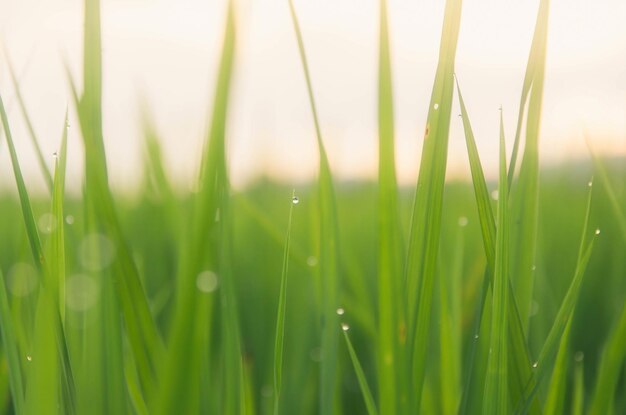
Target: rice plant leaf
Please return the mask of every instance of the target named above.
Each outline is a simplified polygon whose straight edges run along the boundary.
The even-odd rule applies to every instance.
[[[276,322],[275,342],[274,353],[274,415],[279,413],[280,394],[282,385],[283,359],[285,322],[286,309],[287,289],[287,282],[291,229],[294,204],[296,200],[295,191],[292,195],[292,201],[289,212],[288,224],[284,250],[278,306]]]
[[[427,346],[430,334],[431,309],[441,225],[443,191],[447,159],[448,137],[454,81],[453,79],[455,56],[461,17],[461,0],[447,0],[446,5],[441,40],[439,60],[430,102],[419,174],[415,195],[415,199],[409,238],[409,247],[405,274],[407,293],[408,346],[412,348],[411,359],[411,379],[410,386],[413,394],[409,412],[414,413],[419,411],[426,370]]]
[[[378,413],[374,400],[362,367],[347,332],[347,326],[343,326],[342,329],[348,350],[350,356],[365,403],[368,415],[377,415]]]
[[[494,277],[492,287],[493,305],[491,324],[491,333],[487,373],[484,392],[483,409],[483,414],[504,414],[509,412],[508,379],[508,323],[506,315],[508,311],[509,293],[508,279],[509,267],[509,228],[508,205],[508,188],[506,168],[506,156],[504,135],[501,121],[500,136],[500,147],[499,192],[498,205]]]
[[[584,411],[584,397],[585,393],[584,386],[584,371],[583,356],[582,352],[578,352],[575,356],[574,381],[574,386],[572,404],[572,415],[583,415]]]
[[[320,365],[319,387],[320,391],[320,403],[319,410],[321,414],[332,413],[336,397],[336,377],[338,338],[336,328],[338,324],[338,317],[335,311],[338,305],[340,278],[338,267],[338,231],[335,196],[330,168],[322,137],[304,45],[303,39],[293,2],[289,0],[289,6],[303,69],[316,135],[320,161],[318,182],[319,192],[320,247],[319,264],[322,296],[321,303],[321,314],[322,330],[321,351],[324,357]]]
[[[490,278],[492,284],[495,267],[495,244],[496,234],[495,223],[490,198],[467,110],[461,92],[457,78],[457,87],[469,158],[476,201],[483,239],[483,243],[489,269],[484,276]],[[509,286],[508,309],[507,315],[508,323],[510,355],[509,364],[509,390],[511,394],[511,402],[517,402],[531,374],[529,366],[530,360],[527,343],[510,281],[507,279],[507,285]],[[500,131],[503,136],[502,110],[500,116]],[[534,402],[533,413],[539,409],[538,402]],[[477,368],[479,374],[485,372],[482,368]],[[487,291],[483,290],[482,295],[486,297]],[[480,300],[482,304],[486,301],[484,297]],[[480,360],[486,363],[485,359]]]
[[[228,180],[226,176],[225,141],[226,120],[235,49],[235,17],[233,4],[229,3],[227,12],[224,38],[218,71],[211,123],[203,156],[200,177],[200,188],[193,201],[193,208],[188,237],[182,240],[183,250],[178,273],[177,294],[172,326],[168,341],[168,353],[161,369],[159,393],[149,405],[153,413],[164,414],[181,411],[190,413],[197,412],[202,398],[205,404],[212,397],[200,389],[202,372],[210,373],[210,341],[208,333],[212,333],[215,296],[213,292],[217,283],[228,283],[229,276],[216,274],[225,270],[219,268],[222,261],[220,247],[231,243],[226,240],[220,222],[229,220],[225,200],[228,196]],[[240,352],[228,350],[231,355],[226,358],[225,365],[232,364],[233,359],[241,359]],[[223,402],[232,403],[234,395],[238,399],[239,389],[227,391],[231,394],[223,398]],[[238,368],[234,376],[241,377]],[[180,356],[187,357],[181,361]]]
[[[84,89],[77,108],[85,150],[85,158],[86,196],[87,204],[93,208],[97,222],[97,228],[102,229],[116,248],[116,255],[112,265],[112,273],[126,331],[137,366],[142,389],[147,396],[153,393],[155,384],[157,363],[163,353],[163,347],[161,339],[149,309],[147,300],[139,278],[138,271],[120,225],[109,186],[102,126],[102,74],[100,12],[100,2],[96,0],[86,0],[84,11],[85,24],[83,66]]]
[[[524,413],[529,400],[533,397],[544,378],[549,374],[555,363],[556,356],[560,353],[559,344],[566,348],[568,343],[563,343],[562,339],[568,336],[569,332],[568,328],[570,324],[579,295],[587,265],[593,249],[594,239],[588,240],[588,234],[587,230],[589,222],[589,217],[591,209],[592,192],[590,188],[587,200],[586,210],[575,272],[569,287],[558,311],[554,322],[540,352],[538,360],[532,365],[536,367],[530,381],[527,383],[523,398],[517,408],[518,412]]]
[[[4,49],[9,73],[24,120],[33,145],[39,166],[44,178],[46,185],[51,193],[53,192],[53,178],[47,165],[31,120],[19,85],[19,82],[16,76],[12,62],[5,48]]]
[[[382,413],[390,413],[406,412],[407,386],[406,372],[402,363],[406,354],[405,339],[401,338],[406,325],[402,291],[403,247],[402,235],[400,230],[396,176],[395,171],[393,90],[392,80],[387,10],[387,0],[380,0],[379,74],[378,109],[379,149],[378,194],[378,327],[377,335],[378,397]]]
[[[532,83],[529,88],[528,114],[526,120],[526,136],[523,156],[517,183],[512,183],[511,192],[512,223],[511,234],[512,239],[511,256],[512,281],[520,317],[525,331],[528,332],[529,316],[534,283],[534,273],[533,268],[535,263],[538,219],[539,177],[539,138],[544,79],[549,7],[549,0],[541,0],[539,8],[531,51],[526,72],[532,74]],[[516,132],[516,141],[519,141],[519,132]],[[522,103],[526,99],[522,92]]]
[[[14,324],[9,304],[4,277],[0,270],[0,330],[2,334],[3,351],[8,364],[8,375],[13,407],[16,414],[20,414],[24,413],[25,404],[24,377],[22,370],[22,366],[19,354]]]

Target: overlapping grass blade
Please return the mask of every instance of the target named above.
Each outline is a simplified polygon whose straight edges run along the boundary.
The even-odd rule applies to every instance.
[[[525,94],[530,94],[528,105],[528,112],[526,122],[526,136],[523,156],[520,167],[518,182],[513,184],[511,176],[511,191],[512,225],[511,232],[512,242],[511,257],[512,281],[520,316],[525,332],[528,333],[529,316],[534,283],[534,270],[536,250],[539,203],[539,138],[543,91],[548,24],[549,0],[541,0],[539,8],[531,50],[527,68],[527,75],[522,93],[522,106],[519,113],[523,114],[523,104],[526,99]],[[519,146],[519,134],[521,121],[518,120],[515,146]],[[512,176],[516,153],[515,149],[510,171]]]
[[[308,93],[316,135],[320,160],[318,180],[319,190],[320,251],[319,260],[321,283],[321,313],[322,329],[321,352],[324,357],[320,366],[321,373],[319,378],[320,398],[319,410],[321,414],[332,413],[336,397],[336,378],[338,335],[336,328],[338,324],[338,317],[335,311],[338,304],[340,280],[338,266],[338,229],[336,213],[335,196],[330,168],[320,129],[303,39],[293,2],[289,0],[289,6],[297,41]]]
[[[492,279],[495,268],[495,244],[496,234],[495,223],[489,194],[466,107],[457,81],[457,89],[461,110],[461,114],[463,122],[474,189],[483,239],[483,243],[487,259],[488,269],[484,276]],[[510,355],[509,364],[509,389],[511,401],[515,403],[520,398],[524,388],[531,374],[530,366],[530,359],[527,344],[510,280],[506,278],[509,291],[507,319],[508,323]],[[503,136],[502,111],[500,117],[500,131]],[[533,413],[539,410],[538,403],[534,402]],[[486,372],[481,368],[477,368],[478,373]],[[482,295],[487,296],[487,291],[483,289]],[[481,301],[482,305],[486,301],[484,297]],[[486,363],[486,359],[481,359],[482,363]]]
[[[378,413],[373,397],[363,370],[348,334],[348,326],[342,324],[342,329],[348,350],[358,381],[360,389],[364,399],[368,415],[377,415]]]
[[[213,293],[217,281],[221,257],[220,244],[225,244],[219,222],[215,219],[226,220],[227,216],[225,200],[228,196],[228,184],[226,175],[225,142],[226,119],[235,48],[235,20],[233,4],[229,2],[224,37],[217,79],[211,124],[204,150],[200,178],[200,188],[194,199],[188,239],[182,241],[183,248],[178,281],[175,313],[168,342],[168,354],[161,371],[159,393],[150,406],[155,413],[169,414],[173,411],[197,412],[201,397],[205,400],[210,398],[205,392],[201,395],[201,371],[210,373],[209,333],[213,332],[212,316],[215,297]],[[228,397],[223,400],[228,402],[232,400]],[[208,281],[213,288],[206,287]],[[179,356],[186,356],[182,361]],[[226,279],[227,275],[219,275]],[[235,358],[240,359],[236,352]],[[240,376],[238,371],[234,376]]]
[[[585,393],[584,388],[584,373],[583,356],[582,352],[577,352],[574,358],[575,359],[574,378],[574,386],[572,404],[572,409],[571,411],[572,415],[582,415],[584,412],[584,397]]]
[[[378,392],[379,402],[382,413],[406,412],[407,378],[402,364],[406,354],[405,340],[401,338],[401,331],[406,327],[402,288],[403,250],[399,219],[397,188],[395,169],[393,92],[386,0],[380,0],[379,74],[378,109],[379,152],[378,193],[378,322],[377,342]]]
[[[17,78],[10,58],[5,48],[6,61],[9,71],[10,76],[25,123],[34,148],[38,163],[48,189],[52,193],[53,191],[53,179],[44,157],[36,134],[24,101],[18,79]]]
[[[408,339],[408,346],[412,348],[411,359],[411,376],[410,387],[413,394],[409,411],[415,413],[419,411],[426,370],[427,346],[430,333],[431,309],[433,297],[433,284],[439,246],[441,224],[443,192],[447,159],[448,137],[454,81],[453,79],[455,56],[461,17],[461,0],[447,0],[446,5],[441,40],[439,60],[430,102],[419,174],[416,190],[409,241],[409,248],[406,269]]]
[[[282,268],[276,324],[274,355],[274,414],[279,414],[280,395],[282,383],[284,340],[287,288],[287,281],[289,258],[292,218],[294,205],[297,200],[294,192],[292,195],[292,201],[289,212],[287,234],[286,234]]]
[[[586,212],[584,220],[576,267],[574,275],[567,292],[559,309],[552,327],[542,347],[538,360],[534,365],[536,368],[531,378],[527,384],[522,398],[516,410],[525,413],[529,400],[533,397],[544,378],[550,373],[550,369],[554,367],[557,354],[561,353],[559,346],[566,348],[562,353],[567,353],[567,343],[561,340],[569,335],[569,330],[570,322],[573,317],[574,308],[578,300],[583,279],[590,256],[593,249],[594,239],[588,240],[588,229],[590,210],[591,212],[592,191],[590,187],[586,208]]]
[[[567,385],[568,359],[570,357],[569,346],[569,334],[571,327],[573,318],[570,318],[565,328],[564,334],[559,343],[558,350],[548,389],[548,393],[544,407],[544,413],[549,414],[557,414],[564,413],[566,390]]]
[[[501,121],[500,136],[500,149],[499,190],[496,239],[494,275],[492,289],[493,306],[491,324],[491,335],[483,404],[483,414],[504,414],[509,412],[508,375],[508,323],[506,315],[508,311],[509,293],[508,279],[509,269],[509,257],[510,251],[509,238],[508,190],[506,167],[505,141]]]
[[[96,228],[103,231],[116,248],[116,256],[113,262],[111,271],[126,330],[136,364],[143,392],[149,396],[154,390],[156,374],[156,365],[163,353],[163,345],[149,309],[146,297],[141,284],[136,266],[120,225],[109,186],[102,128],[102,75],[100,13],[100,2],[96,0],[86,0],[85,5],[85,23],[83,68],[84,88],[83,93],[77,103],[78,114],[85,148],[86,203],[95,212]],[[76,98],[76,89],[72,88]]]

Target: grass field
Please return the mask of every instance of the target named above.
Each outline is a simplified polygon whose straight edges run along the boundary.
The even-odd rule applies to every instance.
[[[588,161],[547,167],[540,164],[539,146],[549,1],[541,0],[520,101],[519,120],[512,148],[505,148],[504,127],[492,145],[500,149],[499,179],[486,181],[471,126],[471,108],[466,108],[455,75],[454,60],[461,18],[461,0],[447,0],[437,69],[432,92],[416,187],[398,187],[395,175],[393,85],[385,2],[381,0],[378,115],[379,133],[379,173],[376,182],[336,182],[324,148],[323,121],[318,119],[305,45],[294,5],[288,0],[306,82],[301,98],[310,102],[320,161],[318,180],[297,187],[261,179],[243,191],[231,190],[226,159],[229,88],[236,54],[236,8],[228,7],[219,71],[197,186],[190,193],[174,186],[162,159],[157,130],[146,116],[144,180],[136,194],[116,194],[109,188],[102,122],[102,78],[99,2],[85,1],[83,86],[78,87],[67,73],[85,149],[85,183],[80,197],[65,194],[67,126],[59,123],[59,147],[52,172],[41,162],[50,195],[29,194],[12,141],[11,123],[0,100],[4,144],[0,151],[10,151],[17,191],[0,195],[0,325],[1,329],[0,406],[4,413],[31,414],[213,413],[218,414],[383,414],[626,413],[624,358],[626,354],[626,190],[624,160],[590,156]],[[448,134],[453,102],[460,102],[471,173],[467,181],[445,181]],[[21,114],[31,123],[26,102]]]

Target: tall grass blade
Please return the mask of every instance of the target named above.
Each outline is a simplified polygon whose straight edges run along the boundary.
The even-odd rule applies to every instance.
[[[584,371],[583,356],[582,352],[577,352],[574,357],[575,361],[574,374],[574,385],[571,415],[583,415],[584,411],[585,390],[584,389]]]
[[[532,78],[529,92],[528,111],[526,122],[526,136],[523,156],[520,167],[519,177],[517,183],[512,183],[511,194],[512,221],[514,225],[511,230],[512,241],[511,268],[513,270],[512,281],[520,316],[525,332],[528,332],[529,316],[534,283],[534,270],[536,250],[538,218],[539,178],[539,138],[543,91],[548,24],[549,0],[541,0],[527,70]],[[516,140],[519,146],[519,132],[516,132]],[[528,77],[524,82],[527,87]],[[523,90],[522,103],[525,99]]]
[[[378,109],[379,149],[378,196],[378,323],[377,340],[378,392],[379,402],[382,413],[406,412],[407,386],[406,372],[402,364],[406,353],[405,340],[400,336],[406,327],[402,288],[403,250],[399,219],[397,188],[395,169],[393,89],[392,82],[387,10],[387,0],[380,0],[379,74]]]
[[[287,288],[287,280],[292,219],[294,205],[296,200],[295,191],[292,195],[292,201],[289,212],[288,225],[285,243],[281,276],[280,290],[279,297],[276,324],[274,355],[274,414],[279,414],[280,395],[282,384],[283,360],[285,323],[286,308]]]
[[[491,333],[487,373],[485,384],[483,414],[504,414],[509,412],[508,379],[508,327],[506,313],[508,312],[509,292],[508,280],[510,247],[509,246],[508,189],[506,166],[505,142],[501,121],[500,136],[500,159],[499,190],[496,240],[494,278],[492,287],[493,307],[491,325]]]
[[[336,397],[336,379],[338,336],[336,328],[338,324],[338,317],[335,311],[338,304],[340,277],[338,267],[338,233],[336,211],[335,196],[330,168],[325,148],[323,143],[306,55],[300,27],[292,0],[289,0],[289,6],[297,41],[309,98],[317,140],[320,161],[319,170],[319,203],[320,231],[320,256],[319,261],[322,297],[321,302],[321,311],[322,331],[321,352],[323,356],[319,380],[320,396],[319,413],[324,414],[332,413]]]
[[[427,346],[430,335],[431,308],[433,297],[433,285],[436,269],[441,226],[443,192],[447,159],[448,137],[454,82],[453,78],[455,57],[461,16],[461,0],[447,0],[441,38],[439,61],[430,102],[419,174],[416,190],[409,241],[409,248],[406,268],[408,338],[408,346],[412,348],[411,359],[411,379],[410,386],[413,396],[409,411],[415,413],[419,411],[426,370]]]
[[[362,394],[365,402],[368,415],[378,415],[377,409],[363,370],[350,339],[348,333],[348,326],[342,325],[342,329],[350,357],[355,371],[360,388]]]

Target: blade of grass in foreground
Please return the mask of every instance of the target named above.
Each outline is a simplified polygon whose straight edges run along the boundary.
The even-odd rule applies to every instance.
[[[463,122],[474,189],[483,239],[483,243],[487,259],[488,271],[484,276],[490,278],[491,284],[495,266],[495,242],[496,236],[495,221],[492,210],[490,196],[488,190],[469,118],[457,79],[457,88],[461,110],[461,114]],[[529,354],[527,343],[510,281],[507,277],[509,296],[507,317],[508,321],[510,355],[509,364],[509,389],[511,401],[514,403],[518,401],[531,375]],[[534,402],[531,413],[536,413],[540,411],[539,402]],[[481,303],[484,304],[487,291],[483,289]],[[503,135],[502,110],[500,116],[500,130]],[[483,368],[477,368],[478,373],[487,373]],[[486,359],[480,359],[480,361],[486,364]],[[471,347],[476,347],[475,341]]]
[[[549,0],[541,0],[538,13],[534,36],[527,68],[527,72],[532,73],[532,79],[526,124],[526,137],[523,157],[521,163],[519,177],[517,183],[512,183],[511,192],[512,225],[511,232],[511,268],[513,272],[511,276],[522,325],[526,333],[528,332],[529,317],[534,283],[534,268],[536,252],[539,201],[539,138],[543,91],[548,26]],[[517,147],[519,144],[519,125],[521,121],[518,121],[518,130],[516,134]],[[515,157],[512,157],[511,175]],[[526,101],[523,90],[522,102]],[[528,81],[528,77],[525,81],[525,88]]]
[[[456,49],[461,17],[461,0],[447,0],[441,38],[439,61],[430,102],[419,174],[416,190],[409,241],[409,246],[406,269],[408,338],[408,344],[412,349],[410,362],[412,396],[409,413],[419,413],[426,370],[427,351],[430,335],[431,307],[434,294],[433,285],[440,237],[443,195],[447,156],[449,126],[454,82],[453,78]]]
[[[390,414],[406,412],[407,384],[406,373],[403,368],[405,352],[405,339],[401,339],[401,334],[406,326],[402,290],[402,236],[400,231],[396,175],[395,177],[393,92],[392,83],[386,0],[380,0],[379,76],[378,107],[379,151],[378,195],[378,322],[377,342],[378,394],[381,412]]]
[[[505,142],[501,122],[500,137],[500,159],[499,190],[495,255],[494,277],[492,286],[493,306],[491,325],[490,352],[487,367],[487,375],[485,383],[483,414],[504,414],[509,412],[507,356],[508,337],[507,316],[509,297],[508,275],[509,271],[509,242],[508,235],[509,229],[508,206],[508,188],[506,170]]]
[[[85,21],[83,65],[84,91],[77,103],[78,113],[85,151],[86,202],[95,213],[96,229],[103,231],[115,246],[116,252],[111,271],[118,302],[109,305],[115,306],[119,305],[144,394],[149,397],[154,391],[157,364],[163,353],[163,344],[149,309],[147,299],[142,287],[137,268],[121,228],[108,182],[108,177],[102,125],[102,80],[100,6],[99,0],[85,0],[84,17]],[[74,86],[71,83],[75,98],[77,98]]]
[[[322,331],[321,352],[324,357],[321,363],[321,373],[319,378],[320,398],[319,410],[321,414],[332,414],[335,400],[338,335],[336,328],[338,324],[338,317],[335,311],[338,304],[339,292],[338,249],[338,235],[335,196],[330,168],[323,142],[318,118],[302,35],[292,0],[289,0],[289,6],[300,53],[317,140],[320,159],[319,174],[319,202],[320,238],[321,242],[319,264],[322,291],[321,311]]]
[[[216,219],[227,212],[220,212],[219,208],[224,208],[228,190],[225,154],[225,133],[228,102],[235,49],[235,25],[234,6],[229,2],[227,13],[224,38],[217,78],[211,122],[204,151],[200,176],[200,189],[193,201],[193,209],[188,238],[182,241],[183,247],[179,273],[175,311],[168,343],[168,353],[161,370],[159,393],[151,403],[153,413],[164,414],[179,412],[193,413],[198,411],[199,400],[218,399],[217,393],[213,395],[207,393],[208,388],[205,383],[201,391],[201,372],[210,373],[209,350],[213,324],[212,319],[215,297],[214,292],[217,288],[220,257],[220,244],[224,242]],[[212,389],[218,390],[220,384]],[[224,401],[231,401],[229,396]]]
[[[292,201],[289,212],[287,232],[285,242],[281,278],[276,324],[274,355],[274,415],[279,413],[280,394],[282,383],[283,352],[284,348],[284,337],[287,290],[287,279],[289,259],[289,254],[292,218],[294,205],[299,203],[294,191],[292,195]]]
[[[349,327],[346,323],[342,323],[341,328],[343,332],[346,343],[349,353],[359,384],[366,406],[368,415],[377,415],[378,412],[364,373],[348,334]]]

